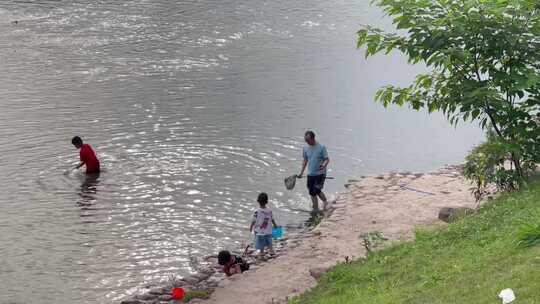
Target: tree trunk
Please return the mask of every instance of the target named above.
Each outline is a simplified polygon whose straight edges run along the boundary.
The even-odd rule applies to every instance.
[[[513,162],[515,166],[515,170],[520,178],[523,178],[523,175],[520,160],[516,155],[517,154],[513,153],[511,155],[512,159],[512,163]]]
[[[488,116],[497,135],[503,140],[505,140],[505,139],[501,131],[498,127],[494,118],[491,114],[491,110],[486,101],[486,113]],[[523,178],[522,168],[521,167],[520,160],[513,151],[511,154],[512,161],[515,167],[515,170],[520,178]]]

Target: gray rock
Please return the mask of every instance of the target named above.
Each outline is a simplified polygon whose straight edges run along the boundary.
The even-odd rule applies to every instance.
[[[133,299],[131,300],[125,300],[120,303],[122,304],[143,304],[145,303],[139,300]]]
[[[329,268],[327,267],[317,267],[315,268],[311,268],[309,271],[310,275],[317,280],[328,271]]]
[[[211,267],[204,267],[200,269],[199,272],[205,274],[210,275],[214,273],[216,271]]]
[[[152,294],[146,293],[148,294],[144,294],[136,296],[136,297],[137,300],[141,300],[146,301],[155,300],[158,296],[154,294]]]
[[[449,223],[454,221],[460,218],[462,218],[475,212],[472,208],[462,207],[455,208],[449,207],[444,207],[439,211],[438,218],[442,221]]]
[[[187,284],[192,285],[197,284],[200,280],[199,278],[194,275],[187,277],[183,279]]]
[[[207,281],[207,283],[209,288],[213,288],[218,286],[220,280],[219,279],[211,278]]]
[[[171,282],[173,286],[171,287],[182,287],[186,285],[187,285],[186,281],[182,279],[175,279],[173,280],[175,281]]]
[[[198,273],[191,276],[192,277],[195,279],[197,279],[199,282],[207,279],[210,277],[211,273],[204,273],[200,272],[202,273]]]
[[[172,296],[168,294],[163,294],[165,295],[161,295],[159,298],[160,301],[168,301],[172,300]]]
[[[182,287],[186,290],[196,290],[197,288],[196,284],[192,284],[194,285],[186,285]]]
[[[198,287],[195,289],[200,290],[204,290],[208,289],[208,283],[207,285],[206,281],[202,281],[204,282],[200,282],[196,287]]]
[[[168,289],[162,288],[155,288],[151,289],[148,293],[150,294],[159,295],[164,294],[168,292]]]

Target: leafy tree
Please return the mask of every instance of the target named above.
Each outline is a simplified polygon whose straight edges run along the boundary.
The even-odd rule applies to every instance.
[[[485,195],[489,193],[489,186],[494,185],[500,190],[515,190],[519,188],[520,179],[515,170],[507,169],[505,165],[505,161],[508,155],[508,150],[505,144],[492,132],[488,132],[486,142],[475,147],[466,158],[466,161],[463,168],[463,175],[475,184],[475,188],[471,190],[478,203]]]
[[[454,125],[461,121],[478,121],[484,129],[492,128],[509,153],[518,176],[523,176],[525,170],[540,161],[540,129],[534,117],[540,109],[540,2],[536,0],[374,0],[391,18],[399,31],[392,33],[366,25],[358,33],[358,47],[365,47],[366,58],[382,52],[388,53],[396,49],[406,55],[410,63],[424,63],[431,72],[417,76],[413,84],[404,88],[387,86],[377,92],[376,99],[386,106],[391,104],[402,105],[407,104],[415,110],[427,108],[429,112],[442,111]]]

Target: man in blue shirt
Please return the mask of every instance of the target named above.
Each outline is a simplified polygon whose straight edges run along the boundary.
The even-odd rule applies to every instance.
[[[323,201],[323,209],[326,209],[328,203],[326,197],[322,191],[326,175],[326,171],[329,161],[328,154],[325,146],[318,143],[315,139],[315,133],[312,131],[306,131],[304,138],[307,145],[303,149],[303,158],[302,167],[298,178],[302,177],[307,166],[308,169],[307,180],[307,187],[311,196],[313,212],[319,214],[318,197]]]

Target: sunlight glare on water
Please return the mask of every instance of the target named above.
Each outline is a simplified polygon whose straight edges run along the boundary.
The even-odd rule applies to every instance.
[[[184,275],[194,271],[196,259],[224,248],[234,249],[249,239],[248,226],[258,192],[268,192],[279,223],[294,228],[306,221],[309,206],[304,184],[289,192],[283,188],[283,177],[299,172],[303,132],[311,127],[328,150],[331,158],[330,174],[337,178],[327,182],[327,192],[337,193],[349,177],[389,170],[431,170],[448,163],[460,162],[465,154],[482,137],[476,127],[466,126],[454,129],[440,116],[393,108],[386,110],[372,101],[376,89],[386,84],[407,84],[423,67],[411,67],[397,53],[365,61],[360,51],[355,49],[355,33],[360,24],[390,25],[376,8],[368,7],[368,1],[257,1],[171,1],[167,0],[95,1],[28,1],[8,0],[0,2],[0,157],[2,193],[0,199],[0,303],[115,303],[148,284],[167,280],[169,274]],[[69,142],[77,134],[95,148],[104,169],[99,177],[87,177],[79,171],[69,170],[78,162],[78,152]]]

